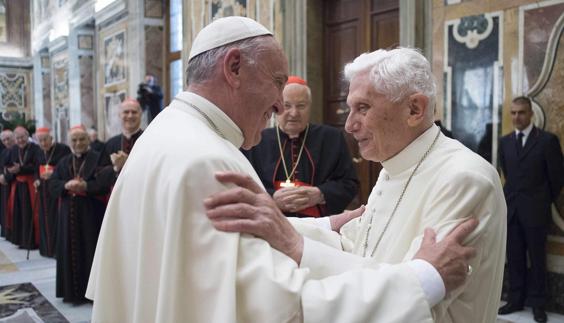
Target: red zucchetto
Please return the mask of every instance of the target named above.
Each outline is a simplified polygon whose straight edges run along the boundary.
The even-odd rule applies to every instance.
[[[36,135],[43,134],[49,134],[50,132],[50,128],[46,127],[41,127],[36,129]]]
[[[87,132],[85,127],[83,126],[85,125],[76,125],[72,127],[71,127],[69,131],[70,135],[71,134],[75,132],[82,132],[86,133]]]
[[[307,82],[303,79],[297,76],[291,75],[293,76],[289,76],[286,84],[299,84],[307,86]]]

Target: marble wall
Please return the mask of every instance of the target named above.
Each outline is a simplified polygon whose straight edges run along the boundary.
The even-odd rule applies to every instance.
[[[161,85],[164,76],[164,72],[163,68],[164,62],[163,58],[165,54],[164,41],[164,32],[162,26],[158,26],[147,25],[145,28],[145,59],[147,63],[146,66],[146,73],[154,74]]]

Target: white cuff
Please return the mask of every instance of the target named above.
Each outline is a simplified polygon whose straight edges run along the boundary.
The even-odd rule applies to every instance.
[[[424,292],[426,298],[431,308],[440,302],[446,296],[446,291],[444,283],[440,275],[436,269],[428,262],[424,260],[420,259],[415,259],[408,262],[408,264],[416,274],[417,277]]]

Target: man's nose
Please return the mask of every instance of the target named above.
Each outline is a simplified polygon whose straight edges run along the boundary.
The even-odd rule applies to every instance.
[[[353,133],[353,132],[358,130],[358,122],[356,119],[356,114],[355,114],[352,112],[351,111],[347,117],[345,124],[345,131],[347,131],[349,133]]]

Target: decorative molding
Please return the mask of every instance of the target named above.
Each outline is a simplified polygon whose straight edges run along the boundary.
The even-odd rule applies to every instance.
[[[126,11],[126,3],[123,1],[115,1],[110,4],[98,12],[95,12],[94,17],[97,26],[105,26],[109,22],[115,17],[122,14]]]
[[[463,17],[455,22],[453,26],[453,36],[458,42],[463,43],[470,49],[476,48],[482,40],[486,39],[491,33],[493,29],[493,21],[491,15],[485,14]]]
[[[66,36],[62,36],[58,38],[50,42],[49,42],[48,46],[49,52],[53,53],[54,54],[59,51],[64,50],[68,45],[68,37]]]
[[[89,1],[83,5],[77,10],[73,13],[73,17],[69,22],[69,26],[71,30],[79,27],[92,21],[92,17],[95,16],[95,1]]]
[[[0,57],[0,67],[12,67],[21,68],[32,69],[33,67],[33,61],[32,57],[16,58],[18,57]]]
[[[143,23],[144,25],[153,26],[164,26],[164,24],[163,19],[159,18],[143,18]]]

